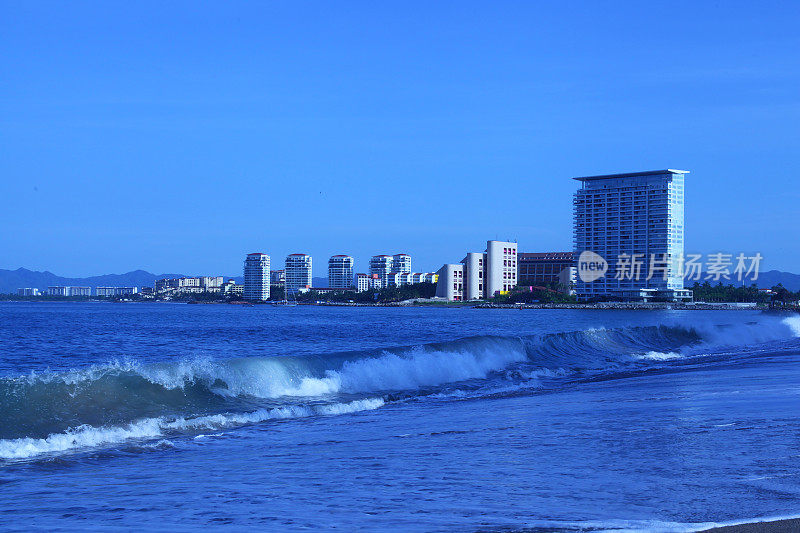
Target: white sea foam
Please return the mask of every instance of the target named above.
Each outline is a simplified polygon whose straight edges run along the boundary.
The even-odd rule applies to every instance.
[[[783,320],[783,323],[787,325],[792,331],[795,337],[800,337],[800,316],[791,316],[793,317],[788,317]]]
[[[384,405],[384,400],[380,398],[372,398],[343,403],[309,406],[291,406],[269,409],[260,409],[252,412],[210,415],[194,418],[172,418],[162,417],[141,419],[122,426],[114,427],[98,427],[84,425],[40,439],[26,438],[0,440],[0,459],[25,459],[41,455],[72,451],[84,448],[100,447],[132,440],[157,438],[171,432],[194,431],[201,429],[217,429],[277,419],[301,418],[322,415],[338,415],[376,409]]]
[[[328,370],[323,378],[303,377],[297,386],[285,388],[282,392],[290,396],[315,396],[343,392],[351,393],[390,390],[405,390],[486,377],[490,372],[501,370],[511,363],[525,361],[526,355],[521,344],[498,346],[492,344],[483,348],[473,346],[470,351],[434,351],[418,349],[400,355],[387,352],[376,358],[367,358],[345,362],[340,370]]]
[[[345,361],[338,369],[320,370],[317,375],[303,362],[295,359],[279,357],[265,358],[249,358],[219,362],[208,360],[189,360],[174,364],[161,364],[140,368],[136,371],[146,379],[170,389],[181,387],[196,381],[202,381],[210,385],[215,393],[227,396],[248,395],[263,398],[276,398],[285,396],[304,397],[317,397],[340,393],[372,392],[390,390],[406,390],[485,377],[491,372],[502,370],[512,363],[524,361],[527,355],[521,341],[487,339],[473,342],[461,349],[439,350],[416,348],[401,353],[385,352],[376,357],[366,357]]]
[[[674,352],[663,352],[651,351],[637,356],[638,359],[647,360],[661,361],[677,359],[683,358],[684,356],[678,353]]]

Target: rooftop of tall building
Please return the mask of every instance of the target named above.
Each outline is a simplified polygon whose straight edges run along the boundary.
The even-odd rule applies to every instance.
[[[563,260],[572,261],[574,258],[574,252],[568,251],[570,252],[554,252],[532,253],[518,253],[518,260],[522,262],[524,261],[551,260]]]
[[[662,170],[657,170],[637,172],[601,175],[578,177],[573,178],[574,180],[583,181],[588,181],[606,179],[633,177],[639,177],[655,175],[672,174],[686,174],[690,171],[671,169],[664,169]]]

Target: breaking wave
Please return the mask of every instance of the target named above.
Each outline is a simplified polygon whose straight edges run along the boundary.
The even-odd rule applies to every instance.
[[[669,364],[738,346],[746,346],[800,336],[800,316],[781,320],[771,317],[743,325],[683,324],[578,331],[519,337],[473,337],[445,343],[353,353],[344,353],[299,357],[256,357],[222,360],[200,358],[149,364],[133,361],[117,362],[64,372],[50,372],[0,379],[0,459],[18,459],[93,447],[106,446],[132,439],[158,439],[172,435],[265,422],[269,420],[344,414],[382,407],[385,402],[401,398],[466,398],[482,391],[509,391],[539,387],[541,380]]]

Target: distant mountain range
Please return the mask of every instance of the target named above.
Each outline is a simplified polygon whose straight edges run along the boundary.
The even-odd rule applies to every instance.
[[[16,293],[18,288],[28,287],[37,288],[41,290],[45,289],[49,286],[87,286],[91,287],[104,286],[153,286],[156,279],[183,277],[182,274],[167,273],[158,275],[142,270],[137,270],[122,274],[110,274],[80,278],[71,278],[59,276],[48,271],[33,271],[23,268],[15,270],[8,270],[0,269],[0,293]]]
[[[62,277],[47,271],[41,272],[20,268],[15,270],[8,270],[0,269],[0,293],[16,293],[18,288],[31,287],[42,290],[50,286],[87,286],[91,287],[104,286],[153,286],[156,279],[184,277],[182,274],[167,273],[158,275],[142,270],[137,270],[122,274],[110,274],[80,278],[72,278]],[[800,274],[771,270],[760,273],[756,284],[761,288],[770,288],[780,283],[789,290],[794,291],[800,290]],[[328,283],[327,277],[314,277],[312,281],[313,286],[326,287]],[[239,276],[233,276],[237,283],[243,283],[243,278]],[[691,286],[694,282],[690,282],[686,286]]]
[[[758,278],[755,282],[759,288],[771,288],[781,283],[787,290],[796,291],[800,290],[800,274],[785,272],[774,270],[759,272]],[[728,282],[723,279],[723,284],[740,284],[734,281]],[[745,285],[750,285],[754,282],[745,280]],[[693,285],[695,282],[689,282],[686,287]]]

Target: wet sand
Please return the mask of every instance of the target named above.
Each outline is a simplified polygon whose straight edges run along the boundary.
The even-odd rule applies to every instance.
[[[800,532],[800,518],[789,519],[749,523],[727,526],[716,527],[709,529],[702,530],[703,532],[716,533],[795,533]]]

